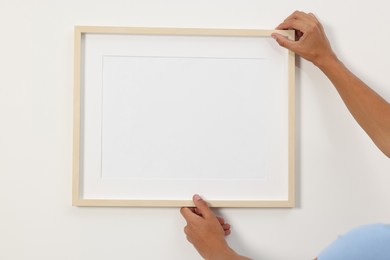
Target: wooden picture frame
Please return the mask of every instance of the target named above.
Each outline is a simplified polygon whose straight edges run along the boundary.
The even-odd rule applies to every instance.
[[[191,195],[199,192],[213,207],[294,207],[295,201],[295,54],[270,42],[273,30],[161,28],[96,27],[92,26],[75,26],[74,67],[73,183],[73,206],[98,206],[173,207],[193,206]],[[178,87],[169,89],[166,82],[180,82],[170,78],[177,74],[166,73],[165,67],[171,66],[182,74],[190,70],[180,69],[184,65],[196,69],[191,74],[180,76],[183,80],[190,78],[196,81],[204,75],[209,75],[202,83],[207,84],[208,80],[227,84],[233,80],[238,80],[240,88],[245,89],[247,81],[241,81],[247,76],[255,82],[265,80],[268,88],[262,88],[256,95],[252,95],[250,86],[243,95],[243,101],[234,99],[238,95],[237,89],[226,95],[241,111],[247,111],[243,107],[250,103],[256,110],[258,102],[252,101],[251,96],[264,97],[263,102],[271,105],[259,110],[264,118],[255,119],[254,130],[252,137],[261,136],[261,140],[268,143],[257,153],[268,156],[263,163],[265,170],[261,178],[256,176],[259,168],[255,157],[248,165],[252,165],[247,176],[241,178],[240,170],[232,171],[232,177],[226,181],[221,173],[209,179],[207,173],[213,174],[212,167],[199,178],[193,173],[182,179],[179,174],[189,169],[184,162],[176,175],[164,179],[164,171],[149,179],[140,174],[136,177],[129,176],[129,171],[121,172],[120,167],[116,176],[110,173],[116,163],[123,164],[123,169],[144,168],[148,162],[140,166],[131,165],[116,152],[118,147],[114,145],[116,136],[123,123],[123,116],[127,115],[128,104],[124,101],[119,106],[116,101],[124,95],[129,100],[139,93],[134,90],[129,93],[121,87],[116,90],[127,92],[123,94],[111,93],[110,87],[120,82],[131,88],[140,80],[134,78],[140,74],[141,81],[152,77],[161,67],[164,72],[156,79],[152,79],[150,84],[162,82],[159,88],[168,88],[162,95],[171,95]],[[223,75],[226,67],[226,74],[235,74],[229,81],[222,77],[208,74],[203,67],[217,68],[215,74]],[[172,171],[173,163],[167,165],[162,161],[154,167],[144,171],[151,172],[161,166],[166,167],[166,172]],[[218,167],[232,161],[221,157],[215,158],[224,162],[218,165],[211,160],[206,160],[208,164]],[[126,143],[121,151],[127,151],[135,144],[142,147],[142,142],[135,139],[134,143]],[[262,78],[247,71],[256,71],[258,65],[265,69]],[[294,40],[294,31],[276,31]],[[218,99],[214,99],[206,109],[216,108],[218,112]],[[228,147],[234,155],[236,151],[232,148],[243,144],[240,140]],[[186,95],[189,102],[193,102],[190,89],[178,99]],[[139,102],[138,112],[151,107]],[[256,148],[248,138],[245,144],[256,152]],[[238,167],[240,162],[249,156],[244,154],[240,160],[231,164]],[[237,131],[244,131],[246,122],[256,114],[252,114]],[[263,53],[257,54],[257,44],[264,47]],[[218,84],[214,84],[198,91],[208,91]],[[128,68],[137,72],[127,78]],[[201,153],[191,153],[193,146],[188,154],[193,157]],[[141,89],[144,99],[149,92]],[[235,111],[223,104],[232,115]],[[265,126],[269,128],[262,133],[260,129]],[[173,122],[172,118],[167,117],[165,122]],[[215,120],[217,116],[208,118],[209,122]],[[213,141],[217,135],[206,137]],[[221,91],[209,94],[216,97]],[[114,111],[114,118],[110,114],[106,110]],[[172,148],[171,160],[176,154]],[[238,113],[235,118],[247,115]],[[223,166],[225,171],[233,166]],[[274,86],[275,81],[275,93],[270,94]],[[137,150],[130,153],[138,156]],[[116,74],[123,69],[126,73]],[[150,114],[140,114],[142,118]],[[199,98],[206,94],[198,93]],[[156,193],[149,196],[148,191]],[[114,141],[105,141],[112,137]],[[194,144],[201,139],[194,139]],[[207,110],[202,116],[208,115]],[[187,102],[181,101],[181,106]],[[165,111],[180,111],[180,109]],[[106,98],[111,94],[113,98]]]

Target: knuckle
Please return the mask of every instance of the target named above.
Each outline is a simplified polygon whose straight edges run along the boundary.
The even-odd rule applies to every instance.
[[[185,216],[186,216],[186,215],[188,208],[187,208],[184,207],[180,209],[181,214]]]
[[[283,47],[287,46],[286,45],[286,43],[280,39],[277,39],[278,44]]]
[[[184,232],[187,236],[190,232],[189,227],[187,226],[185,226],[184,228]]]
[[[299,10],[297,10],[293,13],[295,17],[296,16],[301,16],[302,14],[306,14],[305,13]]]
[[[314,25],[317,29],[318,28],[321,26],[321,23],[316,19],[315,18]]]

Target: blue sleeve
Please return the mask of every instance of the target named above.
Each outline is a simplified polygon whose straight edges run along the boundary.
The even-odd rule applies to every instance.
[[[380,224],[373,224],[371,225],[367,225],[356,228],[341,236],[319,254],[318,260],[390,260],[390,225]]]

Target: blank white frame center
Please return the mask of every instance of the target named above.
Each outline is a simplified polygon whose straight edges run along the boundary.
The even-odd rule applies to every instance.
[[[95,27],[75,27],[75,64],[73,204],[79,206],[140,206],[171,207],[192,206],[191,197],[196,192],[209,200],[211,207],[294,207],[294,54],[276,45],[270,34],[274,31],[254,30],[141,28]],[[292,39],[293,31],[279,31]]]

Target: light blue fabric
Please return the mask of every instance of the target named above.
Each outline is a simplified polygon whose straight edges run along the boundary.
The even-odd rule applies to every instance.
[[[358,227],[341,236],[328,247],[318,256],[318,260],[390,260],[390,225],[382,224],[372,224]]]

